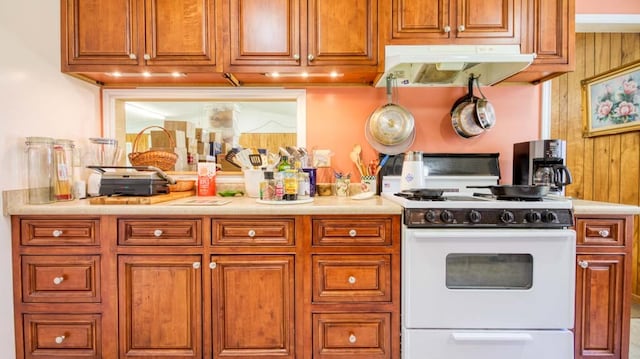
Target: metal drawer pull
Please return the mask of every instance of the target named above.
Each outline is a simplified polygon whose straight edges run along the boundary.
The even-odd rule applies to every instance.
[[[445,27],[444,25],[443,32],[446,33],[450,33],[451,31],[451,27],[447,25]]]
[[[55,342],[58,344],[62,344],[63,342],[66,338],[64,335],[62,336],[58,336],[55,338]]]
[[[459,25],[458,27],[458,31],[460,32],[464,32],[466,29],[464,25]]]
[[[608,237],[610,232],[607,230],[600,230],[598,233],[600,236],[604,238],[604,237]]]
[[[356,278],[353,276],[349,276],[348,281],[351,284],[355,284],[356,282]]]
[[[357,339],[357,338],[354,334],[350,334],[349,339],[348,337],[349,343],[353,344],[356,343]]]
[[[585,269],[589,267],[589,263],[588,262],[583,260],[579,260],[578,263],[578,264],[581,268]]]
[[[163,232],[163,231],[159,229],[155,229],[153,233],[155,237],[159,237],[162,236]]]
[[[57,285],[61,284],[64,280],[64,277],[60,276],[53,278],[53,282],[56,286]]]
[[[63,233],[63,231],[61,230],[57,230],[57,229],[53,231],[52,234],[53,237],[60,237]]]
[[[145,60],[150,60],[151,58],[152,57],[148,54],[144,54],[144,56],[143,56]]]
[[[248,236],[252,238],[255,237],[256,233],[255,230],[249,230],[248,232]]]
[[[212,262],[209,264],[209,268],[211,269],[215,269],[217,267],[217,263],[216,262]]]
[[[129,58],[133,60],[137,59],[137,56],[135,54],[131,53],[129,54]]]
[[[355,237],[357,235],[357,231],[355,229],[351,229],[349,232],[349,236],[351,237]]]
[[[194,262],[192,265],[193,268],[195,269],[199,269],[201,267],[201,263],[199,262]]]

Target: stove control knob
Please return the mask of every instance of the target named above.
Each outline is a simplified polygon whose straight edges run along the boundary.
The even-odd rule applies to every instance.
[[[539,223],[542,219],[542,217],[540,213],[538,212],[532,212],[534,211],[530,212],[525,214],[525,219],[530,223]]]
[[[482,216],[480,212],[476,210],[471,210],[468,215],[470,222],[475,223],[479,223],[481,220]]]
[[[542,220],[547,223],[554,223],[558,222],[558,217],[556,213],[555,212],[547,211],[544,214],[543,212],[543,216]]]
[[[437,219],[436,211],[435,211],[431,209],[429,210],[427,210],[424,216],[426,221],[430,223],[435,223]]]
[[[507,224],[513,222],[515,219],[515,217],[513,213],[509,211],[503,211],[500,215],[500,219],[502,222]]]
[[[454,216],[452,212],[448,210],[443,210],[440,215],[440,219],[445,223],[452,223],[454,219]]]

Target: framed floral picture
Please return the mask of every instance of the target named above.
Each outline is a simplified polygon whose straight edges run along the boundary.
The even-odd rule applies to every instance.
[[[640,130],[640,60],[620,67],[581,81],[582,89],[583,120],[584,128],[583,135],[586,137]]]

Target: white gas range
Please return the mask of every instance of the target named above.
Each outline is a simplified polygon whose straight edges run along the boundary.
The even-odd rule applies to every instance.
[[[477,195],[459,186],[458,192],[445,192],[438,198],[417,198],[396,192],[382,192],[381,196],[403,206],[402,279],[402,359],[460,359],[464,358],[519,359],[573,359],[574,294],[575,286],[575,232],[571,229],[573,218],[571,201],[560,197],[546,197],[539,200],[498,200],[484,193]],[[427,189],[427,194],[433,194],[433,189]]]

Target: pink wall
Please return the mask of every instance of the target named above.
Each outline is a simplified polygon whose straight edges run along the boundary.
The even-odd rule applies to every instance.
[[[469,139],[460,138],[452,128],[449,112],[455,100],[464,94],[467,89],[459,88],[404,88],[399,90],[399,104],[405,107],[413,114],[416,124],[416,139],[410,150],[439,153],[500,153],[500,163],[502,175],[501,183],[511,183],[512,153],[513,143],[539,138],[540,128],[540,86],[503,86],[483,88],[483,92],[494,106],[496,113],[496,125],[489,131],[479,136]],[[355,143],[363,147],[363,158],[367,161],[376,157],[378,153],[365,141],[364,126],[371,113],[378,107],[387,102],[385,90],[380,88],[307,88],[307,148],[331,149],[335,155],[331,161],[335,170],[357,174],[357,170],[348,157]]]
[[[576,0],[576,13],[579,14],[640,14],[640,1],[636,0],[610,0],[606,1],[598,0]]]

